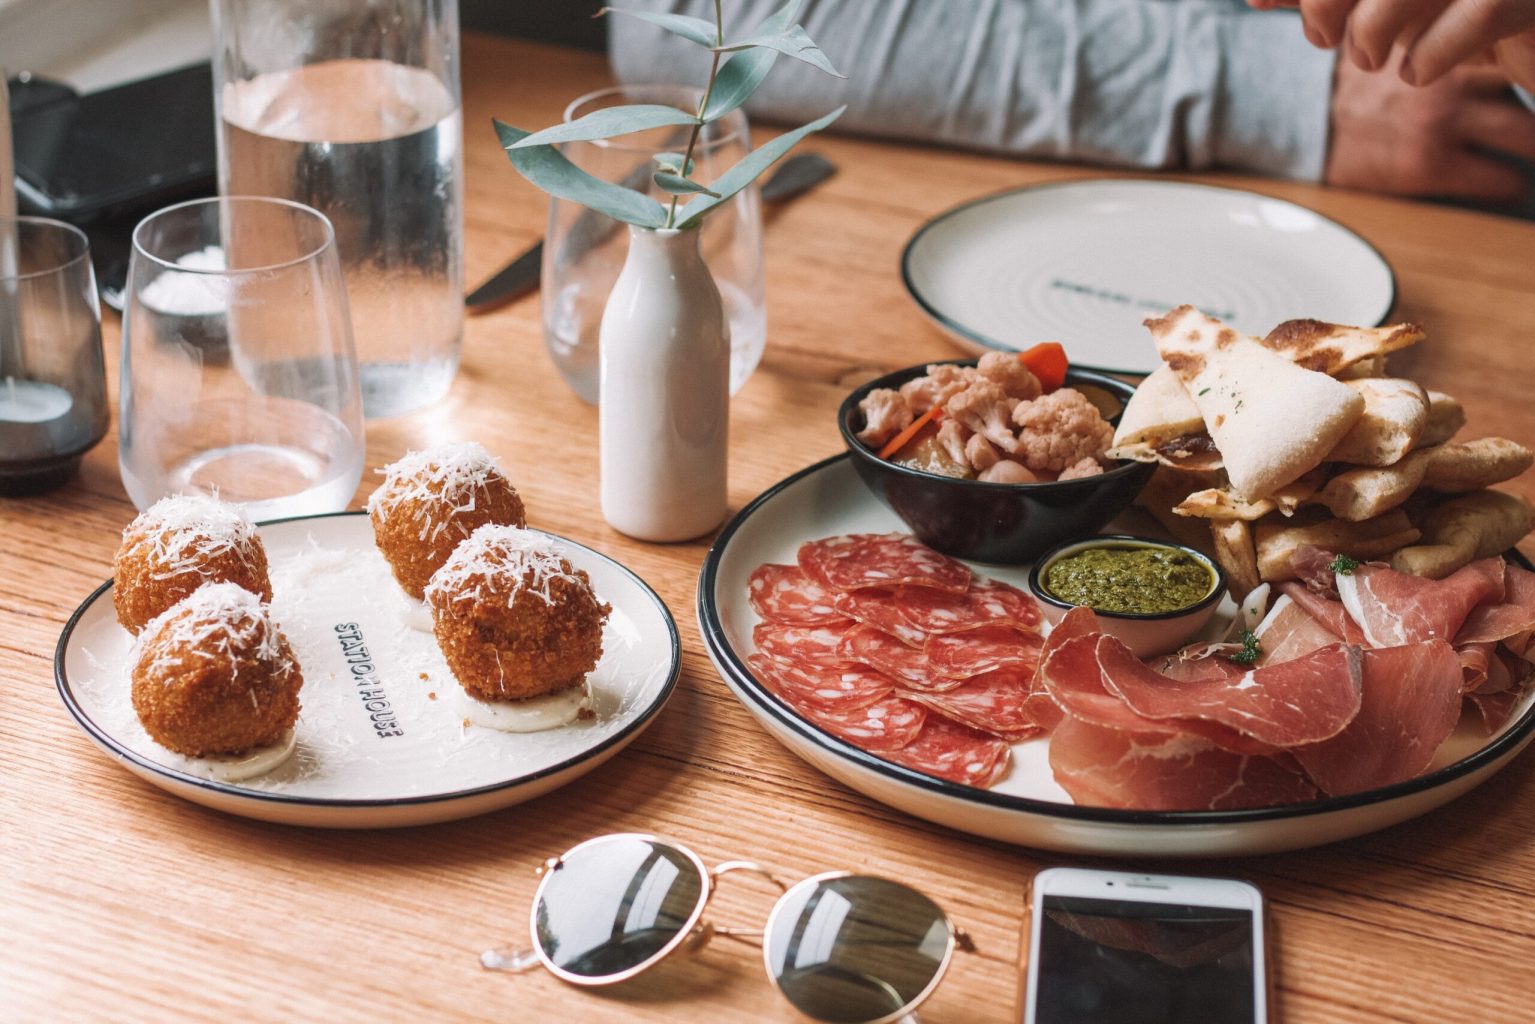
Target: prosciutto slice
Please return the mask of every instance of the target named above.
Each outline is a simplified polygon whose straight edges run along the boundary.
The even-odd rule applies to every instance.
[[[1290,581],[1279,584],[1280,593],[1300,606],[1319,624],[1326,628],[1337,638],[1349,643],[1362,645],[1366,643],[1363,632],[1350,616],[1341,601],[1333,600],[1316,593],[1300,583]]]
[[[1500,603],[1482,605],[1471,611],[1456,638],[1456,644],[1498,641],[1506,641],[1515,653],[1522,653],[1529,645],[1531,633],[1535,631],[1535,573],[1517,566],[1507,565],[1505,569],[1505,589]]]
[[[753,654],[747,659],[755,674],[774,693],[795,709],[807,707],[830,711],[853,710],[871,705],[893,694],[895,687],[894,680],[863,665],[848,664],[837,668],[780,662],[759,654]]]
[[[1019,741],[1038,734],[1042,731],[1027,708],[1032,673],[1009,670],[1001,670],[974,677],[952,689],[939,692],[908,691],[902,695],[921,704],[937,714],[988,734],[1011,741]]]
[[[896,603],[896,593],[907,590],[926,591],[932,588],[910,587],[899,587],[892,590],[869,588],[838,593],[833,600],[834,607],[839,613],[894,637],[909,646],[919,648],[926,642],[927,634],[913,625],[899,610]]]
[[[931,588],[903,588],[895,593],[895,605],[901,615],[913,626],[927,634],[957,633],[989,625],[1008,625],[1025,631],[1038,632],[1042,616],[1037,602],[1029,595],[1009,585],[987,578],[976,581],[964,594],[954,595]]]
[[[787,624],[815,625],[839,622],[844,616],[833,607],[834,594],[807,577],[797,566],[764,564],[752,572],[748,580],[748,598],[752,607],[763,620]]]
[[[812,579],[831,590],[841,591],[871,587],[887,588],[901,584],[930,587],[962,595],[971,585],[972,574],[964,564],[932,550],[908,534],[852,534],[811,541],[802,545],[797,554],[798,565]]]
[[[992,786],[1006,774],[1010,765],[1011,752],[1009,743],[945,718],[929,716],[916,737],[904,747],[881,754],[885,759],[923,773],[963,784],[985,788]]]
[[[1323,792],[1337,796],[1378,788],[1415,777],[1428,767],[1438,747],[1454,729],[1461,711],[1462,666],[1453,647],[1443,640],[1363,651],[1362,702],[1358,714],[1340,734],[1320,743],[1292,749],[1309,776]]]
[[[1315,618],[1299,603],[1286,594],[1282,594],[1272,607],[1267,615],[1254,631],[1261,644],[1260,665],[1268,665],[1282,663],[1308,654],[1337,642],[1338,636]]]
[[[1043,639],[1036,634],[1025,634],[1009,627],[988,626],[956,634],[945,634],[929,637],[924,648],[931,669],[940,675],[958,679],[964,679],[1001,669],[1014,669],[1032,672],[1037,666]]]
[[[959,685],[964,680],[938,673],[930,663],[924,649],[909,647],[890,635],[867,625],[857,625],[847,632],[840,645],[838,655],[841,660],[859,662],[895,678],[903,686],[913,689],[928,691],[951,689]]]
[[[1341,601],[1371,647],[1384,648],[1456,638],[1473,609],[1481,604],[1501,601],[1505,588],[1505,562],[1496,556],[1471,563],[1440,581],[1405,574],[1380,565],[1362,565],[1349,575],[1336,576]]]
[[[1135,731],[1107,728],[1069,717],[1058,726],[1050,744],[1049,759],[1056,780],[1078,805],[1149,810],[1220,810],[1292,804],[1315,799],[1317,790],[1305,779],[1271,757],[1238,755],[1221,749],[1206,739],[1176,730]]]

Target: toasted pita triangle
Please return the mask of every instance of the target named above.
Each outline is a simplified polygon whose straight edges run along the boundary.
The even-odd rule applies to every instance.
[[[1164,361],[1172,368],[1196,405],[1221,456],[1235,496],[1250,502],[1265,497],[1317,466],[1359,419],[1365,402],[1355,390],[1319,372],[1305,369],[1250,338],[1185,304],[1161,318],[1146,321]]]
[[[1264,346],[1285,356],[1298,365],[1327,375],[1336,375],[1363,361],[1373,359],[1409,346],[1423,339],[1425,335],[1416,324],[1406,323],[1375,328],[1350,327],[1301,318],[1279,324],[1261,341]]]

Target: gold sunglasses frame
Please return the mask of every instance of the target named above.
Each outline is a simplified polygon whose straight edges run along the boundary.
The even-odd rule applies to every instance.
[[[548,858],[537,870],[541,880],[533,898],[529,919],[529,933],[532,949],[542,966],[563,981],[583,987],[602,987],[628,980],[654,966],[681,948],[699,949],[716,936],[745,939],[764,938],[762,946],[764,970],[772,984],[786,997],[775,975],[766,938],[790,895],[803,888],[842,877],[865,877],[846,870],[818,873],[789,886],[758,862],[743,860],[725,861],[710,869],[692,849],[674,840],[648,833],[612,833],[583,841],[556,857]],[[697,871],[701,882],[697,904],[675,936],[649,957],[634,966],[612,974],[596,976],[574,974],[557,966],[544,950],[538,935],[538,909],[552,875],[570,856],[588,846],[623,839],[659,844],[684,855]],[[738,871],[749,871],[765,878],[781,891],[762,930],[717,927],[702,920],[721,876]],[[861,1024],[893,1024],[911,1014],[930,997],[945,976],[957,949],[972,952],[975,947],[967,934],[955,926],[948,914],[939,907],[947,932],[945,952],[930,982],[920,993],[896,1011]],[[891,881],[930,899],[908,885]]]

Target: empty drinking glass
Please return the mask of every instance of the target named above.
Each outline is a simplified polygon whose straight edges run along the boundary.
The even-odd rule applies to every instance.
[[[140,510],[169,493],[204,493],[242,504],[251,519],[264,520],[345,509],[359,482],[363,463],[363,429],[357,366],[335,238],[329,221],[316,210],[285,200],[237,197],[194,201],[167,208],[146,218],[134,231],[123,331],[120,425],[120,465],[127,492]]]
[[[587,208],[552,197],[542,266],[541,309],[546,346],[560,373],[581,398],[594,404],[598,398],[598,332],[606,302],[625,260],[628,243],[627,226]],[[730,390],[733,394],[746,382],[762,357],[766,333],[760,202],[757,188],[747,188],[702,222],[701,249],[723,300],[731,332]],[[653,184],[656,154],[685,150],[690,128],[658,128],[620,138],[562,144],[561,152],[580,168],[601,179],[644,190],[665,203],[672,198]],[[693,153],[697,180],[709,183],[751,151],[745,115],[738,109],[718,122],[705,126]],[[688,111],[697,110],[701,91],[685,86],[639,85],[602,89],[573,101],[564,113],[567,122],[608,107],[635,103],[664,104]]]

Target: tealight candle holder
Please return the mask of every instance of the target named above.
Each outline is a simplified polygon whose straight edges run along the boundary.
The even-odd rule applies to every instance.
[[[86,235],[69,225],[42,217],[0,218],[0,495],[11,497],[41,493],[67,482],[77,472],[82,456],[104,436],[109,421],[97,294]]]

